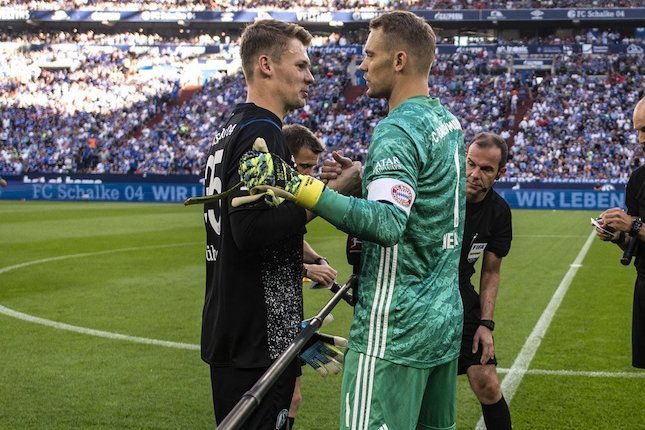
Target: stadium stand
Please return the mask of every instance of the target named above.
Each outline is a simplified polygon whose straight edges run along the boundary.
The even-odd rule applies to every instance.
[[[515,9],[538,8],[576,8],[585,7],[589,8],[608,7],[633,7],[642,6],[641,2],[634,0],[594,0],[581,5],[581,2],[574,0],[548,0],[544,1],[528,0],[491,0],[487,1],[465,0],[316,0],[299,0],[295,1],[277,0],[180,0],[114,1],[77,0],[69,1],[59,0],[55,1],[35,0],[1,0],[0,7],[15,7],[33,10],[49,10],[53,9],[76,10],[187,10],[195,11],[216,10],[279,9],[287,10],[304,9],[345,10],[368,9],[382,10],[405,9],[452,9],[456,10],[469,9]]]
[[[62,29],[43,21],[38,26],[6,27],[0,38],[0,174],[34,173],[200,174],[209,138],[222,124],[222,116],[230,106],[245,99],[244,87],[236,56],[235,40],[243,24],[212,28],[208,31],[172,23],[149,28],[111,27],[99,22],[82,28],[67,22]],[[486,129],[502,134],[511,144],[508,181],[623,181],[643,160],[630,129],[630,114],[623,107],[633,106],[643,88],[643,33],[629,26],[619,29],[607,23],[545,30],[540,24],[524,32],[515,25],[496,30],[489,27],[468,30],[438,29],[439,54],[430,79],[431,91],[460,118],[467,139]],[[341,149],[357,160],[364,158],[374,125],[387,113],[385,103],[365,97],[358,65],[367,31],[363,28],[315,29],[315,46],[309,51],[316,82],[304,109],[287,117],[285,123],[300,123],[312,129],[329,150]],[[296,2],[118,2],[119,9],[155,7],[174,9],[280,7],[291,10],[312,6],[337,10],[374,6],[379,2],[305,1]],[[390,3],[391,7],[453,9],[499,8],[505,10],[538,6],[532,1],[436,1]],[[118,7],[116,2],[77,1],[71,2],[20,1],[11,3],[32,10],[57,8],[80,10]],[[597,0],[589,7],[629,7],[638,2]],[[538,2],[541,8],[571,7],[571,1]]]

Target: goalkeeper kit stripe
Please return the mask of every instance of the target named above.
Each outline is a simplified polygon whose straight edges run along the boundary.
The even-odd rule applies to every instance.
[[[371,311],[368,336],[367,356],[373,355],[383,359],[386,347],[389,321],[389,315],[390,307],[394,290],[394,283],[396,276],[398,249],[398,244],[390,248],[381,248],[379,269],[377,277],[376,289]]]
[[[246,127],[253,124],[262,122],[264,123],[268,123],[274,126],[281,132],[282,132],[282,127],[275,122],[269,119],[265,118],[261,118],[259,119],[255,119],[247,122],[243,124],[239,127],[239,131]]]

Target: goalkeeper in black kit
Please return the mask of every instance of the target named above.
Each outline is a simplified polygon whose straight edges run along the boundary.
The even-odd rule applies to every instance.
[[[241,39],[240,54],[248,89],[247,102],[236,106],[226,126],[216,134],[208,150],[205,172],[205,195],[220,194],[223,190],[236,189],[225,199],[209,202],[204,205],[204,218],[206,230],[206,290],[202,324],[201,349],[202,358],[210,365],[215,420],[220,423],[274,361],[296,337],[302,318],[303,231],[311,214],[293,203],[285,202],[276,207],[272,206],[263,198],[234,208],[233,199],[250,196],[248,190],[239,187],[238,169],[240,156],[250,150],[257,136],[264,139],[269,151],[285,159],[291,158],[284,143],[282,120],[290,109],[302,108],[308,95],[309,87],[314,81],[306,48],[312,36],[300,26],[272,20],[263,20],[246,27]],[[276,382],[244,425],[245,429],[284,429],[300,361],[295,360]]]
[[[459,283],[464,309],[464,328],[458,366],[459,374],[467,374],[471,386],[480,404],[487,430],[511,429],[511,418],[508,406],[502,394],[496,371],[495,347],[492,334],[495,327],[493,316],[499,284],[502,259],[509,253],[512,237],[511,211],[504,199],[492,189],[493,182],[504,174],[508,150],[506,143],[501,137],[493,133],[479,133],[468,146],[466,161],[467,188],[466,195],[466,216],[460,263]],[[483,258],[481,269],[479,295],[475,290],[471,278],[475,272],[474,264],[482,254]]]

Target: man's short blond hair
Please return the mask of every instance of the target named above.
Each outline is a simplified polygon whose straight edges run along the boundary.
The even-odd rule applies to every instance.
[[[391,51],[405,50],[413,59],[419,73],[429,74],[430,69],[435,59],[436,41],[436,37],[432,28],[428,23],[418,16],[411,12],[405,11],[388,12],[370,21],[370,29],[381,29],[387,36],[388,46]]]
[[[240,49],[240,53],[243,71],[247,81],[253,80],[254,65],[259,55],[264,54],[268,55],[273,61],[279,62],[281,57],[286,50],[290,39],[297,39],[305,46],[309,45],[312,39],[311,34],[304,28],[296,24],[273,20],[260,20],[246,27],[241,36]]]

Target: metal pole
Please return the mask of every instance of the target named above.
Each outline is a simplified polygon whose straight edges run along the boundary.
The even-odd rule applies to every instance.
[[[344,296],[346,292],[352,288],[356,282],[357,278],[355,275],[351,275],[347,282],[339,289],[328,303],[310,320],[308,325],[298,334],[294,340],[273,363],[254,385],[251,389],[246,392],[235,406],[217,428],[219,430],[238,430],[260,403],[268,391],[288,366],[296,357],[302,348],[316,332],[321,326],[324,319],[332,310]]]

